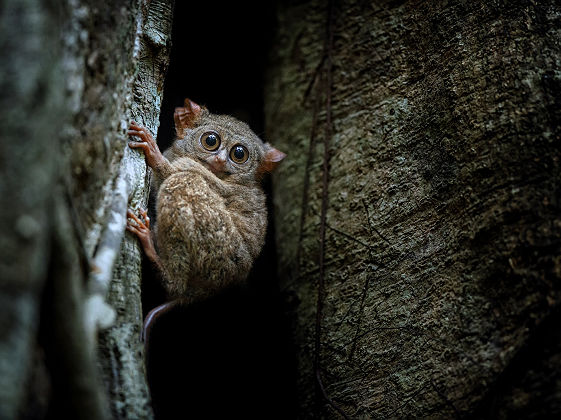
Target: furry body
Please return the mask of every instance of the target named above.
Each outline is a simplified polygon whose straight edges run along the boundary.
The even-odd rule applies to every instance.
[[[223,181],[201,164],[188,157],[182,157],[175,160],[170,160],[175,171],[161,183],[157,195],[157,215],[156,240],[165,273],[164,280],[166,289],[171,298],[188,297],[195,299],[211,294],[233,283],[244,281],[263,245],[267,223],[267,213],[265,203],[265,195],[259,187],[234,184]],[[169,156],[174,153],[165,153]]]
[[[144,222],[130,212],[127,229],[138,236],[147,256],[161,272],[162,281],[170,299],[190,302],[207,297],[230,285],[239,283],[246,279],[254,261],[263,247],[267,224],[266,198],[260,183],[263,174],[275,168],[285,155],[259,138],[246,124],[228,116],[210,114],[207,110],[186,99],[184,107],[176,108],[174,116],[177,138],[171,147],[162,155],[148,130],[132,121],[128,135],[139,137],[140,141],[130,142],[130,147],[143,149],[148,166],[153,169],[154,177],[153,187],[157,192],[157,226],[154,231],[157,247],[153,242],[148,218],[143,210]]]

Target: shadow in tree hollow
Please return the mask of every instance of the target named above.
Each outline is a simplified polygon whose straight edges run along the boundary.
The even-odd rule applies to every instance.
[[[276,273],[276,256],[271,215],[272,209],[269,200],[270,218],[266,244],[245,287],[232,290],[209,301],[187,308],[178,308],[161,317],[152,331],[148,364],[148,378],[157,419],[234,417],[249,418],[295,418],[295,366],[288,323],[284,315],[283,300],[278,288]],[[274,23],[274,9],[271,2],[262,2],[245,11],[237,3],[223,4],[218,8],[207,2],[176,2],[171,62],[167,77],[161,114],[158,141],[162,151],[170,145],[174,138],[173,111],[187,97],[217,113],[230,114],[246,122],[263,138],[264,125],[263,98],[263,81]],[[164,293],[145,269],[143,299],[145,313],[164,301]],[[264,185],[270,197],[271,183],[268,179]]]

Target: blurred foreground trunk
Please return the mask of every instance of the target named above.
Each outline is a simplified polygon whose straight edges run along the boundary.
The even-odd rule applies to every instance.
[[[126,127],[132,118],[157,132],[164,77],[168,61],[173,0],[139,0],[103,2],[71,0],[62,3],[36,0],[6,0],[0,6],[0,84],[3,92],[0,101],[1,138],[0,143],[0,221],[2,229],[0,263],[0,418],[62,418],[152,418],[140,337],[142,314],[140,298],[140,251],[134,238],[124,234],[126,208],[146,205],[149,178],[142,155],[127,148]]]

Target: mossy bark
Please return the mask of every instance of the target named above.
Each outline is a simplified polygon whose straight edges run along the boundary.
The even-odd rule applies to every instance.
[[[561,413],[561,395],[559,387],[561,336],[555,327],[560,318],[561,284],[560,118],[561,88],[561,7],[554,1],[475,2],[453,1],[390,1],[374,2],[340,1],[281,4],[278,10],[278,31],[266,92],[267,139],[289,155],[274,177],[276,231],[282,287],[291,304],[299,363],[302,418],[314,414],[334,418],[337,408],[354,418],[499,416]],[[325,397],[316,383],[317,372],[322,379]]]

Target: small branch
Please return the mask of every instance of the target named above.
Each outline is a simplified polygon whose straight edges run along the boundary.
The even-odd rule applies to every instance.
[[[344,237],[350,241],[353,242],[357,243],[361,245],[369,250],[371,250],[371,246],[368,244],[345,232],[336,228],[333,227],[326,223],[326,227],[336,233]]]
[[[326,54],[323,54],[322,57],[319,62],[312,74],[311,80],[310,81],[306,89],[303,97],[302,104],[304,104],[309,96],[313,87],[314,84],[324,65],[326,58]]]
[[[323,397],[333,409],[343,417],[343,418],[348,420],[349,418],[343,410],[328,396],[324,387],[323,382],[321,377],[321,373],[319,369],[316,369],[316,380]]]
[[[301,210],[298,243],[296,261],[299,267],[302,250],[302,246],[304,233],[304,226],[308,209],[309,199],[310,173],[316,142],[318,119],[320,100],[320,96],[318,93],[314,102],[313,110],[312,125],[308,148],[306,165],[304,174],[304,178]]]
[[[368,224],[371,235],[372,237],[372,231],[373,231],[383,240],[387,243],[390,244],[390,242],[373,226],[372,225],[368,209],[368,207],[364,199],[361,199],[363,205],[365,210]]]
[[[319,272],[315,327],[314,367],[317,386],[324,400],[345,419],[349,418],[346,414],[327,394],[322,380],[321,373],[320,353],[321,345],[321,326],[323,315],[323,309],[325,293],[325,252],[327,220],[328,198],[330,151],[330,146],[332,135],[332,88],[333,78],[332,74],[333,60],[334,16],[334,0],[330,0],[328,6],[328,10],[325,47],[326,55],[326,116],[324,140],[323,170],[322,179],[322,192],[320,226]]]
[[[431,378],[430,383],[432,387],[437,394],[444,402],[444,403],[452,409],[454,413],[456,418],[461,419],[462,417],[461,413],[447,396],[439,390],[434,381]]]

